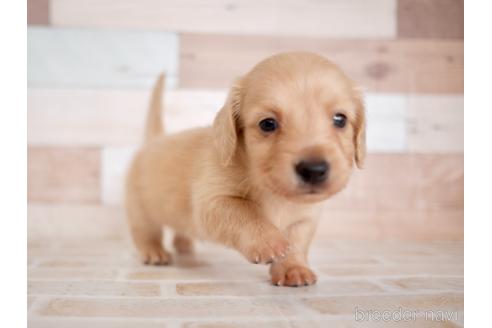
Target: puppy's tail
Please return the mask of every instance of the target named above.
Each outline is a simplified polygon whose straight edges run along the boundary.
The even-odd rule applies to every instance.
[[[151,96],[149,109],[146,123],[145,132],[145,142],[148,142],[158,136],[164,133],[161,114],[162,110],[162,95],[164,87],[164,75],[165,74],[161,73],[158,78],[154,86]]]

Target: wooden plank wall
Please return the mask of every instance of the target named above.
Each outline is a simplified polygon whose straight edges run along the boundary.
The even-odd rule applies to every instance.
[[[128,162],[140,140],[150,87],[159,72],[164,71],[167,77],[166,110],[167,129],[172,132],[210,123],[223,102],[229,85],[238,76],[245,73],[262,58],[281,51],[306,50],[320,53],[335,61],[366,90],[369,154],[366,169],[355,173],[347,189],[327,202],[319,232],[320,238],[373,239],[427,239],[440,240],[463,239],[463,0],[381,0],[279,1],[215,0],[211,1],[147,0],[28,0],[28,210],[30,232],[36,235],[50,234],[46,226],[55,226],[72,238],[77,231],[94,236],[114,236],[114,231],[104,232],[93,227],[98,224],[109,229],[124,228],[121,206],[122,182]],[[68,228],[67,220],[80,228]]]

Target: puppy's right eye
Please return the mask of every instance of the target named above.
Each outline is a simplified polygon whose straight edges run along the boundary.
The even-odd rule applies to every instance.
[[[333,122],[336,127],[341,128],[345,127],[347,119],[347,118],[344,114],[338,113],[333,116]]]
[[[267,118],[260,121],[259,124],[260,129],[264,132],[268,132],[269,133],[275,131],[278,127],[278,123],[275,119],[271,118]]]

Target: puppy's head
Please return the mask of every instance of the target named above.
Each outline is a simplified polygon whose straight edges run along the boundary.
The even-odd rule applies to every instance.
[[[293,201],[306,202],[313,202],[325,199],[342,189],[346,184],[351,173],[354,161],[358,167],[362,167],[365,155],[365,118],[362,96],[356,85],[333,63],[318,55],[306,53],[287,53],[274,56],[262,61],[232,87],[225,105],[216,118],[214,125],[214,136],[217,150],[223,165],[230,165],[236,160],[244,161],[252,183],[258,188],[270,191]]]

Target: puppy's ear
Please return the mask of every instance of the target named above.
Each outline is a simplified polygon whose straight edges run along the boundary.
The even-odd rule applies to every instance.
[[[228,166],[230,163],[236,151],[238,142],[238,122],[241,104],[242,88],[240,81],[238,80],[233,86],[230,91],[226,101],[223,107],[219,112],[216,117],[213,124],[213,133],[214,143],[219,156],[220,161],[223,166]]]
[[[354,142],[355,152],[354,159],[356,164],[359,169],[363,169],[364,162],[366,155],[366,122],[365,107],[363,97],[361,91],[357,88],[356,104],[357,102],[357,115],[355,125],[354,138]]]

